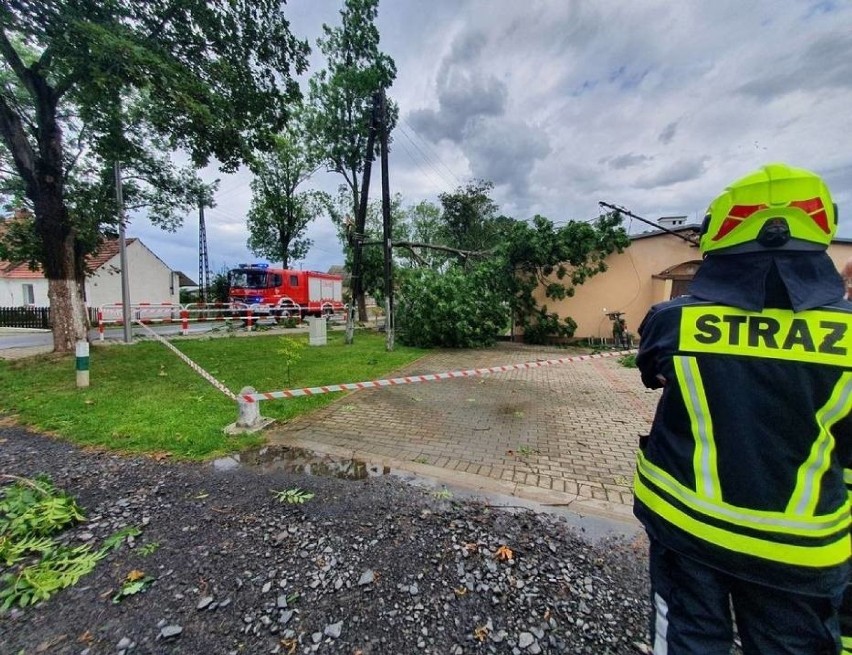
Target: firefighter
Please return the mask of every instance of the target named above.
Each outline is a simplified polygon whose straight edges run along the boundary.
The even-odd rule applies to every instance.
[[[837,228],[837,210],[823,181],[811,171],[772,163],[732,183],[710,206],[701,229],[700,246],[704,260],[685,296],[654,306],[642,322],[638,364],[645,386],[663,389],[650,434],[641,438],[637,459],[634,512],[649,533],[653,652],[658,655],[729,654],[733,640],[734,620],[745,654],[817,655],[842,652],[838,610],[850,570],[850,503],[844,480],[852,476],[852,383],[852,303],[843,299],[844,286],[826,250]]]

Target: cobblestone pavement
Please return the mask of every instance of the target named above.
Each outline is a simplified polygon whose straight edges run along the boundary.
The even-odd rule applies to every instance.
[[[273,443],[311,448],[328,454],[365,459],[467,487],[511,495],[603,516],[630,519],[632,500],[631,486],[638,435],[648,431],[660,393],[643,388],[637,370],[623,367],[615,357],[479,376],[354,392],[311,415],[273,429],[270,438]],[[559,358],[582,352],[502,343],[493,349],[433,352],[407,367],[401,374],[412,375]]]

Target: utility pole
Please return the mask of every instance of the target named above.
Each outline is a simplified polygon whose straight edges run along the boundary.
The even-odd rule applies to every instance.
[[[350,278],[350,306],[347,315],[347,320],[345,336],[345,343],[350,346],[354,340],[354,315],[356,302],[363,297],[363,283],[361,274],[363,241],[365,233],[367,207],[377,120],[377,112],[379,101],[377,93],[373,95],[373,108],[367,142],[365,161],[358,211],[355,218],[355,226],[350,244],[353,249],[353,260]]]
[[[198,271],[199,297],[198,296],[199,303],[207,303],[210,287],[210,274],[205,219],[204,213],[205,201],[202,195],[199,198],[199,267]]]
[[[123,199],[121,166],[120,161],[116,160],[114,166],[116,201],[118,216],[119,241],[122,295],[122,318],[124,343],[132,343],[132,333],[129,284],[129,277],[126,248],[125,223]]]
[[[606,208],[642,222],[658,230],[660,230],[673,235],[695,246],[698,246],[698,242],[694,239],[669,229],[654,222],[639,216],[622,207],[617,206],[603,201],[599,201],[599,205]]]
[[[379,114],[380,126],[380,151],[382,178],[382,205],[384,256],[384,280],[386,304],[386,316],[385,320],[386,334],[386,350],[389,352],[394,350],[394,317],[392,266],[392,244],[389,178],[388,167],[388,132],[387,109],[385,90],[383,88],[380,94],[380,110]]]

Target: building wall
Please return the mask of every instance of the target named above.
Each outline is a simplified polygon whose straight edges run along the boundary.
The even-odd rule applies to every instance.
[[[702,259],[698,248],[673,235],[661,234],[653,236],[635,239],[623,253],[610,255],[607,259],[608,270],[590,279],[576,289],[573,297],[558,301],[545,298],[542,287],[535,293],[538,304],[547,304],[548,311],[555,311],[563,318],[570,316],[578,323],[575,338],[611,337],[612,325],[605,312],[619,311],[624,312],[629,332],[634,334],[650,307],[671,297],[673,281],[655,276],[679,264]],[[839,272],[852,257],[852,243],[834,242],[828,252]]]
[[[40,276],[39,278],[6,278],[0,279],[0,306],[5,307],[19,307],[25,305],[25,300],[22,288],[24,284],[30,284],[33,286],[34,306],[46,306],[49,304],[48,297],[48,281]]]
[[[127,252],[130,300],[131,304],[148,303],[168,303],[179,304],[178,274],[174,272],[138,240],[127,245]],[[116,255],[86,279],[86,304],[92,307],[122,302],[120,256]]]

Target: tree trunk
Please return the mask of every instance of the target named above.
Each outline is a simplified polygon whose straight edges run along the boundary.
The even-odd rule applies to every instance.
[[[48,279],[48,294],[50,305],[51,325],[54,343],[54,352],[61,353],[75,352],[76,341],[87,339],[87,320],[86,309],[80,291],[80,286],[75,279]]]
[[[85,275],[83,255],[79,250],[64,200],[63,138],[57,109],[60,96],[49,84],[36,64],[27,70],[17,56],[8,54],[13,49],[3,33],[0,38],[3,43],[3,58],[12,68],[29,93],[35,112],[35,134],[28,136],[24,122],[4,98],[0,98],[0,135],[24,184],[26,194],[33,204],[35,218],[34,227],[38,236],[43,273],[48,280],[48,292],[55,352],[65,353],[74,351],[77,340],[86,338],[87,319],[82,291]],[[34,136],[35,144],[30,144],[30,136]]]
[[[37,179],[38,191],[33,199],[36,229],[43,247],[43,267],[45,276],[48,280],[48,291],[51,321],[55,352],[60,353],[74,352],[77,341],[86,339],[88,318],[83,298],[84,269],[80,254],[75,247],[75,238],[64,202],[61,166],[41,165]]]
[[[359,319],[360,323],[365,323],[368,321],[368,317],[366,307],[366,299],[363,290],[357,300]]]

